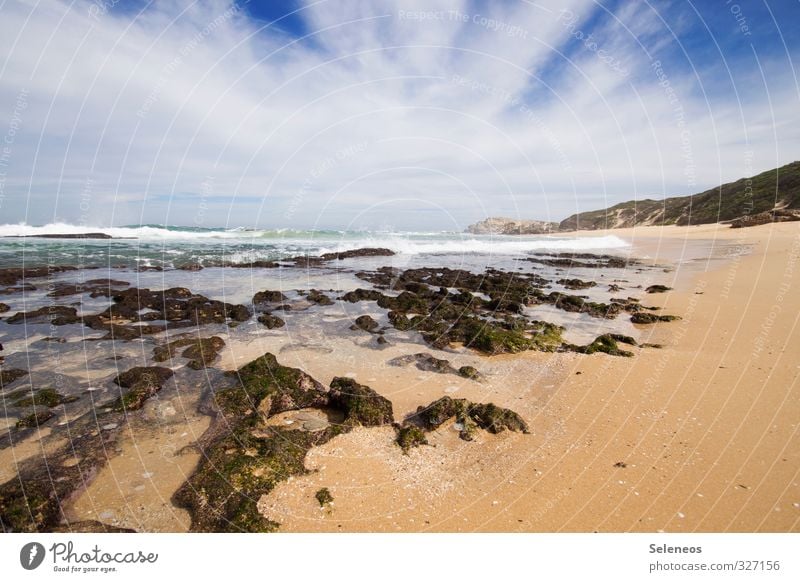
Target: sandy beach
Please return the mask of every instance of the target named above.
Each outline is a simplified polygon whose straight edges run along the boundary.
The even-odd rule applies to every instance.
[[[635,358],[534,353],[481,359],[505,367],[511,359],[513,373],[471,390],[468,397],[512,408],[527,420],[533,433],[480,434],[474,443],[461,441],[449,423],[431,435],[430,444],[400,455],[391,428],[355,430],[311,451],[305,461],[310,474],[284,482],[258,502],[263,514],[281,523],[281,531],[510,531],[783,532],[800,530],[799,367],[797,357],[800,269],[800,231],[796,224],[778,224],[735,230],[722,225],[691,227],[647,227],[581,234],[591,237],[612,233],[633,242],[633,254],[664,263],[683,259],[672,274],[672,292],[647,296],[647,303],[683,317],[681,321],[650,326],[646,341],[665,345],[661,350],[635,349]],[[373,382],[372,387],[394,401],[397,416],[448,392],[447,382],[425,385],[425,394],[407,394],[417,374],[397,372],[392,382]],[[308,372],[327,382],[326,357],[310,360]],[[335,501],[323,509],[313,496],[320,487],[328,487]],[[364,382],[375,375],[373,371],[353,365],[353,376]]]
[[[235,488],[209,455],[261,460],[255,449],[235,450],[241,435],[280,446],[287,434],[330,434],[299,457],[298,465],[246,499],[252,513],[280,532],[585,532],[798,531],[800,527],[798,416],[800,401],[797,354],[800,270],[800,228],[790,222],[735,230],[723,225],[621,229],[577,233],[577,237],[618,237],[630,245],[614,250],[624,268],[566,268],[545,262],[560,255],[506,258],[502,268],[526,278],[542,272],[550,278],[547,290],[564,288],[564,277],[592,278],[587,300],[606,302],[614,295],[681,319],[647,325],[633,324],[629,312],[609,317],[565,311],[541,300],[523,308],[526,319],[566,325],[558,352],[531,349],[491,356],[454,342],[436,348],[415,330],[394,328],[385,310],[373,301],[346,302],[340,293],[367,285],[354,272],[379,268],[384,258],[355,258],[344,268],[284,269],[147,273],[116,270],[113,275],[160,289],[177,283],[215,291],[218,297],[247,301],[254,290],[281,289],[289,294],[285,327],[266,328],[243,307],[241,322],[198,326],[189,337],[214,334],[224,339],[219,355],[193,371],[181,357],[154,361],[155,352],[169,337],[93,343],[81,325],[32,328],[4,342],[10,369],[31,357],[31,383],[38,388],[53,384],[77,398],[71,408],[53,407],[56,417],[33,432],[14,427],[22,409],[13,404],[26,389],[5,390],[6,427],[15,444],[0,448],[4,487],[13,491],[19,469],[40,485],[35,463],[69,473],[81,462],[83,483],[69,486],[55,518],[60,525],[89,523],[138,531],[184,531],[197,528],[197,514],[175,504],[181,490],[204,498],[191,480],[202,473],[212,482]],[[391,422],[343,424],[341,412],[289,404],[274,413],[257,408],[266,420],[220,446],[213,440],[234,433],[234,426],[213,417],[220,404],[215,395],[236,383],[229,373],[273,353],[279,366],[295,368],[327,388],[337,377],[355,380],[391,404],[394,422],[401,423],[443,396],[496,405],[521,416],[529,432],[476,430],[471,441],[461,439],[463,427],[454,417],[426,433],[428,444],[401,451]],[[128,368],[155,364],[174,377],[140,409],[114,413],[115,377]],[[607,333],[635,335],[632,357],[580,352],[580,347]],[[333,299],[320,305],[298,288],[336,284]],[[447,361],[444,371],[413,364],[419,353]],[[102,296],[73,303],[90,314],[111,302]],[[372,334],[351,324],[367,314],[381,330]],[[435,273],[446,259],[432,255],[427,273]],[[652,282],[672,288],[663,294],[644,292]],[[227,419],[235,423],[257,411],[246,408]],[[322,504],[316,496],[326,488],[333,501]],[[461,367],[472,367],[480,377],[460,375]],[[49,372],[44,360],[58,362],[58,374]],[[72,453],[67,439],[84,438]],[[478,263],[471,267],[481,274],[491,272]],[[220,277],[238,277],[223,288]],[[248,528],[260,532],[265,525],[253,522]],[[55,333],[62,342],[43,341]],[[83,280],[87,274],[63,275]]]

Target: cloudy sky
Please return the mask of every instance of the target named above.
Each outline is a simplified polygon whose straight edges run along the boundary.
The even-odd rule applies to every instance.
[[[214,227],[456,229],[491,215],[559,220],[576,211],[594,209],[632,198],[653,198],[694,193],[724,182],[800,159],[799,4],[793,1],[736,0],[693,1],[539,0],[482,1],[410,0],[225,1],[5,0],[0,13],[0,223],[42,224],[60,221],[99,226],[148,223]]]

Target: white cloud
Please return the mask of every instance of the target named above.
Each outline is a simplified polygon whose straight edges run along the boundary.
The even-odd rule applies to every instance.
[[[208,226],[226,223],[266,226],[342,225],[372,206],[395,209],[379,219],[401,228],[464,225],[489,213],[558,219],[574,211],[630,198],[688,193],[742,174],[745,132],[756,152],[754,171],[793,160],[800,137],[788,120],[796,104],[793,82],[771,80],[768,89],[741,88],[745,121],[736,98],[716,95],[707,102],[697,78],[665,63],[664,72],[684,114],[685,127],[679,126],[675,110],[641,46],[659,55],[672,40],[655,13],[630,3],[585,32],[597,5],[588,1],[487,4],[479,11],[472,2],[379,1],[311,2],[301,13],[310,37],[299,40],[274,27],[266,28],[226,2],[158,2],[141,14],[102,13],[94,3],[5,3],[0,20],[0,109],[10,121],[21,90],[28,91],[4,184],[3,219],[45,223],[57,218],[101,223],[163,222],[191,225],[201,201],[215,211],[203,214]],[[565,26],[561,8],[580,16],[572,29]],[[594,34],[594,47],[577,38],[575,31]],[[625,75],[608,64],[611,59],[627,70]],[[422,206],[439,210],[413,215]]]

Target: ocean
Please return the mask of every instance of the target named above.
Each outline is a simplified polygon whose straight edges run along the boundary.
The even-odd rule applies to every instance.
[[[81,265],[87,267],[103,267],[110,266],[175,268],[188,264],[207,266],[223,264],[245,264],[260,260],[279,260],[302,255],[316,256],[325,253],[373,247],[389,248],[400,257],[436,256],[441,261],[459,263],[466,257],[515,257],[544,252],[588,252],[625,251],[630,245],[617,236],[594,237],[478,235],[456,232],[399,232],[328,230],[260,230],[182,227],[150,225],[113,227],[82,226],[57,223],[40,226],[0,224],[0,264],[1,268],[44,265]],[[101,233],[114,238],[97,240],[25,238],[11,238],[44,235]]]

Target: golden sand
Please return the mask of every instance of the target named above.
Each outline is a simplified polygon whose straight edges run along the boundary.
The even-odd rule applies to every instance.
[[[351,361],[351,374],[393,401],[397,418],[441,396],[457,383],[458,395],[511,408],[528,420],[533,435],[481,433],[476,442],[462,442],[449,424],[430,436],[431,446],[414,449],[406,457],[393,442],[392,429],[355,430],[309,452],[306,463],[313,473],[282,484],[258,502],[262,513],[281,523],[284,531],[800,531],[800,382],[800,329],[800,227],[790,223],[735,230],[722,226],[643,228],[585,233],[589,236],[617,235],[633,242],[633,254],[661,262],[679,260],[669,293],[647,296],[645,301],[683,319],[648,327],[643,341],[665,344],[663,349],[635,349],[635,358],[529,353],[512,357],[441,356],[494,371],[483,385],[407,368],[378,372],[365,361]],[[343,372],[333,353],[310,359],[303,353],[304,369],[324,382]],[[326,486],[335,498],[332,505],[321,509],[313,493]],[[278,357],[286,365],[298,365],[290,357]],[[398,355],[386,350],[386,359]]]

